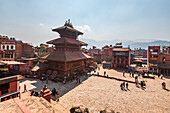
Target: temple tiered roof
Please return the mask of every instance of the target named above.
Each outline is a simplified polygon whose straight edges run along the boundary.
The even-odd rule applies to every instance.
[[[86,54],[79,51],[56,51],[52,53],[45,59],[55,61],[62,61],[60,62],[66,61],[66,62],[79,60],[83,59],[92,58],[90,56],[86,55]]]
[[[74,38],[69,38],[63,37],[65,38],[60,38],[52,40],[47,42],[47,44],[55,44],[53,45],[59,44],[63,44],[61,43],[67,44],[71,44],[83,46],[85,46],[89,45],[81,41],[73,39]]]
[[[65,22],[64,26],[52,29],[52,31],[58,32],[59,33],[61,37],[66,37],[77,38],[77,36],[82,35],[83,35],[83,33],[75,29],[74,28],[72,24],[70,22],[70,18],[69,20]]]

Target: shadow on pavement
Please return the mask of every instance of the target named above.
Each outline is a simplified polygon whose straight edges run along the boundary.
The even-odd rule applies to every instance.
[[[57,82],[57,83],[50,80],[48,80],[48,84],[45,83],[47,82],[45,81],[40,81],[40,79],[27,78],[20,81],[21,84],[23,82],[29,80],[30,83],[28,84],[30,84],[35,87],[28,90],[28,91],[34,90],[36,92],[40,92],[42,88],[43,89],[45,84],[46,86],[47,85],[47,88],[50,89],[51,92],[53,88],[57,88],[56,89],[61,98],[64,94],[65,94],[67,93],[81,84],[83,84],[81,83],[87,80],[87,79],[91,77],[91,75],[86,76],[88,77],[85,76],[81,76],[80,79],[80,83],[77,83],[76,80],[66,82],[66,84],[64,84],[61,82]],[[51,96],[53,100],[55,100],[57,99],[53,96]],[[27,88],[28,89],[28,85]],[[30,94],[31,96],[31,93]]]
[[[110,79],[114,79],[120,81],[122,81],[130,83],[136,83],[133,81],[131,81],[118,78],[114,77],[111,77],[107,76],[109,77],[100,75],[94,75],[96,76],[105,78]]]

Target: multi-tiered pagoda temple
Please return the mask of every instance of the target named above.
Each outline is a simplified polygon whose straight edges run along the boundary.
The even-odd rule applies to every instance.
[[[78,72],[82,72],[84,71],[86,66],[88,66],[89,62],[89,58],[90,59],[92,58],[81,51],[81,46],[87,46],[88,44],[78,40],[78,36],[81,35],[83,35],[83,33],[75,29],[74,28],[70,22],[70,20],[69,20],[65,22],[64,26],[53,29],[51,30],[60,34],[60,38],[55,39],[47,42],[47,44],[51,44],[55,45],[55,49],[54,50],[46,59],[48,60],[49,64],[49,69],[53,71],[53,72],[55,71],[57,72],[57,76],[58,78],[62,78],[66,77],[73,76],[73,74]]]

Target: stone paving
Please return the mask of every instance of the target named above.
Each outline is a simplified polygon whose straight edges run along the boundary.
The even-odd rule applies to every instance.
[[[166,79],[166,78],[163,80],[156,77],[156,79],[143,79],[142,77],[138,80],[145,80],[146,82],[146,89],[144,90],[135,86],[135,84],[129,83],[129,87],[130,91],[122,91],[120,88],[121,81],[117,81],[117,80],[94,76],[87,78],[83,76],[81,79],[81,84],[76,83],[76,81],[69,82],[64,85],[60,82],[56,83],[48,80],[48,85],[46,86],[50,89],[51,89],[55,87],[61,96],[60,99],[59,104],[63,105],[65,108],[69,109],[72,107],[76,106],[80,106],[87,107],[90,111],[90,113],[97,113],[101,110],[106,109],[112,109],[117,112],[142,113],[152,112],[159,113],[163,112],[167,113],[170,112],[170,92],[162,89],[161,83],[166,81],[167,87],[169,90],[170,88],[170,79]],[[46,83],[41,81],[37,79],[33,80],[34,79],[27,79],[21,82],[21,91],[23,91],[23,85],[26,84],[28,90],[34,89],[36,91],[40,91]],[[107,75],[111,77],[115,77],[127,80],[134,81],[134,78],[130,77],[128,73],[125,74],[126,78],[125,76],[124,78],[122,72],[111,69],[111,70],[99,68],[101,69],[96,71],[102,76],[105,70]]]

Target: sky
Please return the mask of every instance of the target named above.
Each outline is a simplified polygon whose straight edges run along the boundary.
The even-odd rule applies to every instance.
[[[108,40],[120,39],[123,40],[134,40],[138,41],[145,40],[150,40],[154,39],[159,40],[165,40],[170,41],[170,0],[0,0],[0,35],[6,35],[4,36],[14,37],[19,40],[29,43],[35,46],[48,41],[59,37],[58,33],[52,31],[51,29],[63,26],[66,20],[70,19],[73,27],[84,33],[84,35],[79,37],[79,39]]]

